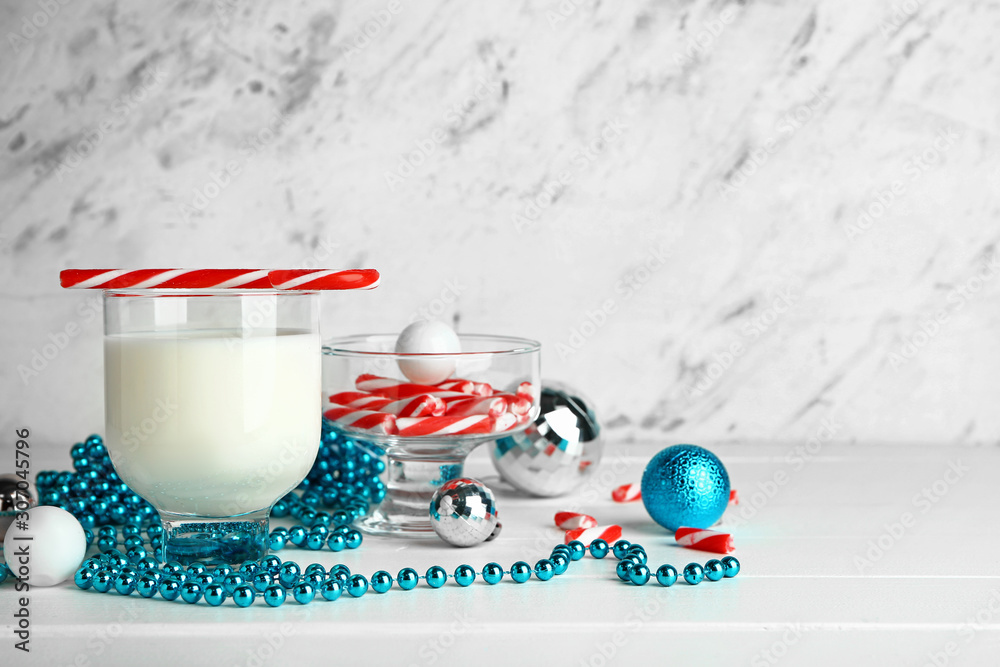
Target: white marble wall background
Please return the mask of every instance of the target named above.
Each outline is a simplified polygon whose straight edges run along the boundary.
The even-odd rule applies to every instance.
[[[661,442],[741,440],[993,444],[1000,440],[997,243],[1000,66],[994,54],[1000,7],[990,2],[711,2],[703,0],[636,3],[291,2],[67,3],[50,17],[32,0],[0,8],[5,43],[0,46],[0,434],[25,425],[59,448],[102,426],[100,322],[84,294],[56,288],[60,267],[371,265],[385,276],[377,292],[325,296],[324,332],[397,331],[424,308],[454,322],[459,329],[525,335],[544,342],[544,375],[573,384],[591,396],[613,437]],[[35,376],[23,370],[68,323],[81,330]],[[422,162],[397,180],[401,159]],[[211,179],[229,163],[239,174]]]

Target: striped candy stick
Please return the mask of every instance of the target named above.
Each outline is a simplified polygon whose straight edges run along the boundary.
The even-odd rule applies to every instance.
[[[330,402],[340,406],[377,411],[394,401],[392,399],[365,392],[347,391],[329,395]]]
[[[675,540],[681,545],[689,548],[723,554],[728,554],[734,550],[733,539],[731,534],[708,530],[688,527],[679,527],[675,532]]]
[[[392,435],[397,433],[397,418],[391,414],[366,410],[362,410],[346,407],[335,407],[327,410],[322,414],[325,418],[346,428],[363,431],[375,434]]]
[[[476,434],[492,433],[494,420],[487,415],[453,416],[445,416],[434,417],[400,418],[396,422],[399,430],[398,435],[402,437],[410,437]]]
[[[438,390],[460,392],[470,394],[475,394],[476,383],[472,381],[463,379],[450,379],[434,385]]]
[[[597,526],[589,528],[578,528],[567,531],[565,535],[565,543],[568,544],[574,540],[578,540],[588,547],[595,539],[602,539],[609,544],[612,544],[621,538],[622,530],[620,526],[616,525],[610,525],[608,526]]]
[[[378,286],[380,278],[378,271],[371,269],[336,270],[322,269],[282,270],[243,269],[68,269],[60,272],[61,287],[80,289],[226,289],[332,290],[372,289]]]
[[[271,270],[268,274],[269,280],[275,289],[284,290],[327,290],[374,289],[379,285],[380,279],[379,271],[372,269],[333,270],[321,269],[295,269],[291,270]]]
[[[449,392],[440,390],[437,386],[412,383],[378,376],[370,374],[360,374],[355,381],[355,387],[360,391],[376,394],[395,399],[406,398],[421,394],[441,395],[453,394],[458,398],[467,399],[470,395],[460,392]]]
[[[641,499],[641,489],[640,484],[634,483],[629,483],[618,487],[612,491],[612,499],[616,502],[623,503],[636,501]]]
[[[584,529],[596,527],[598,523],[594,517],[580,513],[563,511],[556,513],[554,519],[555,525],[561,529],[565,530]]]
[[[468,395],[464,400],[453,400],[447,403],[445,414],[452,415],[462,415],[487,414],[492,417],[498,417],[507,412],[508,406],[508,402],[503,396],[495,396],[485,397]]]
[[[505,412],[494,419],[493,432],[496,433],[507,431],[512,429],[520,424],[519,417],[509,412]]]

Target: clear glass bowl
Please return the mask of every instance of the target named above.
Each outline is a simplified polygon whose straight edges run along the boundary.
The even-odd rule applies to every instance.
[[[535,341],[511,337],[460,333],[461,352],[449,354],[395,354],[396,334],[370,334],[328,340],[323,348],[323,375],[324,415],[335,430],[386,455],[386,496],[373,513],[361,522],[361,528],[368,533],[417,537],[434,535],[428,514],[432,495],[443,482],[462,476],[465,458],[478,444],[523,431],[538,416],[540,392],[540,344]],[[430,364],[454,369],[449,379],[425,392],[411,386],[394,391],[393,384],[412,384],[400,369],[408,364]],[[399,409],[411,398],[411,391],[418,395],[431,394],[446,403],[444,415],[379,417],[378,412]],[[383,398],[367,405],[381,408],[354,415],[353,410],[365,410],[364,397],[353,407],[330,402],[330,396],[343,398],[351,392],[375,393]],[[468,381],[456,387],[449,384],[456,380]],[[396,405],[379,406],[390,398]],[[503,397],[503,403],[495,400],[472,401]],[[444,422],[423,421],[442,417]],[[364,428],[356,424],[376,424]]]

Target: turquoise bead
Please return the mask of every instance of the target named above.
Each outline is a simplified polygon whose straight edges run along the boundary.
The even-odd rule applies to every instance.
[[[287,588],[290,588],[298,582],[300,574],[300,568],[297,563],[290,561],[282,564],[279,570],[278,578],[280,583]]]
[[[371,578],[371,587],[373,591],[379,594],[385,593],[391,589],[393,580],[390,574],[387,571],[381,570],[374,573]]]
[[[230,573],[224,577],[222,584],[227,594],[232,595],[233,591],[238,587],[244,585],[245,581],[244,577],[238,573]]]
[[[688,584],[695,585],[700,584],[704,577],[704,572],[701,566],[697,563],[689,563],[683,570],[683,577]]]
[[[407,567],[400,570],[396,577],[397,585],[404,590],[411,590],[416,587],[419,580],[419,574],[412,568]]]
[[[271,585],[273,584],[273,579],[272,575],[265,571],[259,572],[253,575],[251,582],[253,587],[257,592],[262,593]]]
[[[567,545],[571,551],[570,558],[574,561],[580,560],[584,555],[586,551],[585,545],[579,540],[573,540]]]
[[[463,587],[470,586],[475,580],[476,576],[476,572],[471,566],[464,564],[457,567],[454,573],[454,578],[457,584]]]
[[[321,550],[325,544],[327,538],[325,534],[312,532],[306,537],[306,547],[311,550]]]
[[[268,538],[268,548],[275,551],[283,549],[286,545],[287,534],[283,533],[276,533],[272,532]]]
[[[517,561],[511,566],[510,573],[511,578],[517,583],[525,583],[531,578],[531,567],[525,561]]]
[[[624,540],[618,540],[612,548],[615,557],[620,559],[624,557],[628,549],[631,545],[630,541]]]
[[[219,606],[224,602],[227,596],[224,587],[220,584],[213,583],[205,587],[204,592],[204,598],[207,603],[212,606]]]
[[[565,573],[569,567],[570,559],[562,554],[556,554],[549,558],[553,566],[554,575],[561,575]]]
[[[158,588],[161,597],[168,601],[173,601],[177,599],[181,592],[181,584],[175,580],[170,578],[164,578]]]
[[[639,565],[644,564],[641,558],[634,554],[626,554],[620,561],[630,562],[634,565]]]
[[[255,561],[247,561],[241,565],[239,572],[244,578],[247,581],[251,580],[254,575],[259,571],[261,571],[261,567],[259,563]]]
[[[293,596],[297,603],[305,605],[309,603],[315,598],[315,589],[311,584],[305,583],[300,583],[293,588]]]
[[[318,563],[313,563],[305,568],[305,574],[309,574],[312,572],[318,572],[326,576],[326,571],[324,566]]]
[[[81,565],[82,567],[91,571],[91,572],[95,572],[102,568],[104,564],[98,557],[92,557],[85,560]]]
[[[121,573],[115,578],[114,587],[117,592],[122,595],[130,595],[135,589],[137,581],[134,575],[127,573]]]
[[[187,569],[187,573],[189,577],[193,577],[203,573],[208,569],[204,564],[199,562],[196,562],[189,565]]]
[[[616,576],[623,581],[630,582],[629,571],[636,564],[628,560],[620,560],[616,567]]]
[[[732,556],[725,556],[721,561],[725,568],[725,577],[730,578],[737,576],[741,569],[741,565],[738,559]]]
[[[328,601],[335,601],[341,596],[343,589],[340,582],[334,579],[330,579],[321,584],[320,588],[320,592],[323,598]]]
[[[263,594],[263,597],[266,604],[272,607],[279,607],[285,602],[286,596],[286,592],[284,588],[276,584],[273,584],[266,589]]]
[[[240,585],[235,588],[232,593],[232,599],[237,606],[244,608],[251,606],[256,598],[256,593],[254,589],[247,585]]]
[[[290,528],[288,535],[288,540],[292,542],[295,546],[301,547],[304,543],[308,534],[306,530],[303,526],[298,525]]]
[[[663,564],[656,570],[656,577],[657,581],[661,586],[668,587],[673,585],[676,581],[678,577],[677,570],[671,565],[667,564]]]
[[[300,582],[310,584],[315,588],[316,588],[327,579],[326,575],[317,571],[312,571],[305,574],[300,578]]]
[[[261,560],[261,568],[273,575],[277,574],[280,568],[282,562],[281,558],[275,555],[270,555]]]
[[[94,572],[86,567],[82,567],[74,574],[74,583],[81,589],[85,590],[91,588],[93,585]],[[1,571],[0,569],[0,584],[6,577],[7,570],[5,565]]]
[[[156,578],[148,575],[144,575],[139,580],[135,587],[137,592],[144,598],[151,598],[155,596],[158,590],[158,582]]]
[[[629,571],[629,580],[636,585],[644,585],[650,580],[650,569],[644,564],[639,564],[633,566]]]
[[[433,588],[439,588],[443,586],[447,579],[447,573],[441,566],[432,566],[425,572],[425,580],[428,585]]]
[[[344,536],[338,533],[333,533],[328,537],[327,544],[329,549],[335,552],[343,551],[346,547],[346,540]]]
[[[215,582],[215,576],[208,572],[203,572],[192,579],[202,586],[206,586]]]
[[[497,584],[502,580],[504,572],[502,567],[498,563],[492,562],[484,566],[482,573],[483,580],[488,584],[493,585]]]
[[[182,585],[181,590],[181,596],[184,601],[190,604],[195,604],[202,598],[202,588],[197,582],[189,581]]]
[[[348,549],[357,549],[362,543],[363,539],[361,533],[354,529],[350,529],[346,535],[346,544]]]
[[[548,559],[541,559],[536,564],[534,570],[535,576],[542,581],[549,581],[554,575],[554,567],[552,562]]]
[[[606,541],[602,539],[597,539],[592,541],[589,548],[592,557],[599,559],[603,559],[609,553],[609,547]]]
[[[363,596],[367,591],[369,587],[368,580],[363,575],[355,574],[350,577],[347,588],[347,592],[353,597],[358,598]]]
[[[704,564],[704,577],[710,581],[716,582],[721,580],[725,575],[725,567],[718,559],[711,559]]]
[[[632,545],[626,553],[626,556],[633,556],[639,559],[640,564],[647,564],[647,555],[645,551],[641,546],[637,545]]]

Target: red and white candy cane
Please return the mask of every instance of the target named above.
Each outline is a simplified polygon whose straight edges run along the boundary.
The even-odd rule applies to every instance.
[[[229,289],[332,290],[372,289],[378,286],[380,278],[378,271],[370,269],[334,270],[322,269],[304,270],[226,269],[67,269],[60,272],[61,287],[79,289]]]
[[[516,415],[524,415],[530,412],[532,404],[532,399],[519,394],[499,393],[494,393],[493,398],[502,397],[508,400],[508,409]]]
[[[363,431],[375,434],[393,435],[397,433],[396,416],[392,414],[365,410],[359,410],[347,407],[336,407],[326,410],[323,414],[325,418],[347,428]]]
[[[598,523],[595,518],[586,514],[565,511],[556,513],[554,519],[556,526],[563,530],[586,529],[598,526]]]
[[[469,394],[475,394],[476,383],[472,381],[463,379],[450,379],[433,386],[435,386],[438,390],[447,391],[454,391]]]
[[[641,488],[639,483],[630,483],[619,486],[612,491],[612,499],[616,502],[623,503],[636,501],[641,499]]]
[[[518,396],[522,396],[530,401],[534,400],[534,395],[535,393],[533,384],[529,382],[521,382],[518,386],[515,392]]]
[[[454,435],[491,433],[493,429],[493,419],[487,415],[451,416],[445,416],[436,417],[399,418],[396,423],[401,437],[413,437],[437,435]]]
[[[292,270],[273,270],[268,273],[269,280],[275,289],[304,291],[311,290],[333,290],[374,289],[379,285],[380,277],[378,271],[371,269],[335,270],[319,269],[294,269]]]
[[[407,417],[440,416],[445,414],[446,405],[440,398],[427,394],[422,394],[411,397],[393,401],[377,409],[383,412],[388,412],[401,417]]]
[[[512,429],[520,424],[520,418],[512,413],[505,412],[494,419],[493,432],[496,433],[507,431]]]
[[[60,272],[60,283],[63,288],[86,289],[177,289],[273,289],[267,270],[251,269],[142,269],[138,270],[106,269],[68,269]]]
[[[378,411],[381,407],[392,403],[393,399],[364,392],[348,391],[329,395],[330,402],[341,406]]]
[[[443,395],[454,394],[456,398],[467,399],[470,395],[459,392],[444,392],[437,387],[431,385],[415,384],[369,374],[362,374],[355,379],[355,387],[360,391],[367,392],[395,399],[406,398],[420,394]]]
[[[470,395],[464,400],[453,400],[447,404],[446,414],[451,415],[462,415],[487,414],[492,417],[497,417],[507,412],[508,402],[503,396],[479,397]]]
[[[565,537],[565,543],[568,544],[574,540],[578,540],[588,547],[595,539],[602,539],[609,544],[613,544],[621,538],[622,530],[620,526],[616,525],[608,526],[597,526],[589,528],[579,528],[567,531]]]
[[[733,539],[731,534],[708,530],[686,527],[679,527],[675,532],[675,539],[681,545],[689,548],[723,554],[728,554],[734,550]]]

